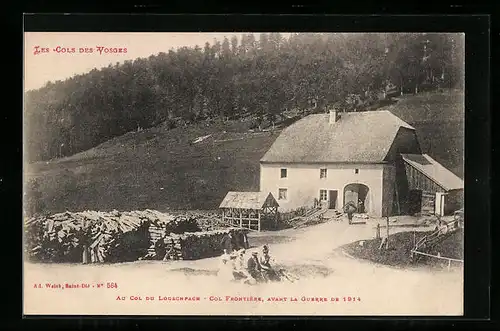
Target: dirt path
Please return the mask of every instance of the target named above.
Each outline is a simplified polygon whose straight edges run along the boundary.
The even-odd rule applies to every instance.
[[[310,259],[326,259],[331,256],[333,251],[341,246],[355,241],[372,239],[375,235],[374,223],[358,224],[349,225],[346,219],[342,218],[338,220],[331,220],[325,223],[301,229],[288,229],[275,233],[269,232],[257,234],[251,234],[249,240],[251,245],[254,243],[259,246],[265,244],[269,245],[275,258],[284,261],[294,261]],[[398,227],[390,228],[390,233],[393,233],[410,230],[408,228]],[[430,227],[413,228],[416,231],[429,231]]]
[[[320,315],[460,315],[462,311],[463,293],[463,279],[461,271],[447,272],[397,269],[349,258],[335,252],[336,248],[351,241],[373,238],[374,231],[371,225],[349,225],[344,222],[333,221],[303,229],[292,229],[275,232],[253,234],[249,239],[251,244],[259,245],[249,250],[260,249],[263,243],[269,244],[274,257],[289,270],[299,275],[301,279],[295,283],[264,284],[257,286],[222,283],[215,275],[218,265],[218,258],[205,259],[196,261],[145,261],[108,265],[51,265],[25,264],[25,280],[26,309],[34,313],[103,314],[206,314],[241,315],[254,314],[265,315],[272,314],[291,315],[295,314]],[[114,282],[118,284],[118,289],[60,290],[34,289],[33,284],[46,282],[58,283],[73,282],[103,283]],[[249,296],[265,298],[276,297],[297,297],[299,302],[286,304],[226,301],[227,297],[245,297]],[[201,301],[197,304],[185,302],[145,301],[147,294],[154,296],[199,296]],[[340,301],[334,303],[308,302],[308,298],[336,298]],[[129,301],[130,296],[141,296],[143,301]],[[127,297],[125,302],[116,302],[116,295]],[[213,297],[222,301],[211,301]],[[395,227],[394,231],[403,231]]]

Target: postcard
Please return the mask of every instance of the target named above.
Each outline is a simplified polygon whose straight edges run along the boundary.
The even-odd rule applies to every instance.
[[[24,32],[23,194],[24,218],[23,306],[25,315],[202,315],[417,316],[463,316],[464,210],[464,33],[256,33],[251,31],[242,33]]]

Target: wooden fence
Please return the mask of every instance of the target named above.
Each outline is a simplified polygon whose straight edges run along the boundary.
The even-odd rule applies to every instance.
[[[454,221],[447,223],[443,226],[438,226],[438,229],[430,234],[425,236],[419,240],[411,251],[411,256],[413,259],[415,255],[425,256],[439,259],[448,261],[448,269],[450,269],[452,260],[454,262],[464,263],[464,261],[460,259],[449,258],[430,254],[420,251],[424,247],[434,244],[440,239],[442,235],[448,233],[457,229],[460,225],[459,219]]]
[[[416,254],[429,257],[435,258],[448,261],[448,267],[447,265],[448,271],[451,267],[451,263],[452,261],[461,263],[465,262],[463,260],[450,258],[440,256],[429,254],[423,252],[415,251],[412,250],[412,254]]]

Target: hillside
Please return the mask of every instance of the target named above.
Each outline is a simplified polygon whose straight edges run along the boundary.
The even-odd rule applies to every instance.
[[[437,255],[440,254],[441,256],[451,258],[463,260],[464,258],[464,233],[463,229],[459,229],[459,230],[446,237],[441,241],[429,250],[429,254]]]
[[[384,108],[391,111],[394,114],[410,124],[416,129],[423,153],[427,153],[448,168],[457,175],[462,178],[464,177],[464,141],[465,120],[464,97],[464,93],[456,90],[445,90],[441,92],[427,92],[416,95],[409,95],[398,98],[398,102]]]
[[[257,127],[265,116],[274,121],[286,109],[323,108],[333,106],[346,110],[363,109],[376,100],[382,90],[407,91],[463,86],[464,70],[463,66],[464,38],[451,34],[429,33],[425,34],[399,33],[348,34],[298,33],[285,37],[278,33],[260,33],[257,40],[255,34],[244,34],[206,44],[201,47],[183,47],[176,50],[161,51],[148,57],[129,60],[68,78],[63,81],[48,82],[41,89],[26,91],[23,97],[24,146],[29,162],[44,161],[80,153],[138,128],[152,128],[167,120],[171,127],[199,123],[205,120],[229,119],[238,120],[252,114]]]
[[[92,149],[64,158],[30,164],[25,167],[26,181],[31,183],[34,178],[40,187],[34,189],[31,185],[27,189],[28,197],[39,198],[41,209],[51,213],[68,210],[77,211],[86,209],[103,210],[130,210],[148,208],[164,211],[170,209],[215,209],[228,190],[259,190],[259,160],[278,136],[279,130],[272,132],[251,132],[246,122],[233,121],[224,123],[204,123],[171,129],[161,126],[137,132],[131,132],[108,141]],[[416,127],[423,150],[458,174],[463,175],[463,108],[460,104],[461,93],[446,92],[404,97],[395,104],[386,108]],[[212,135],[194,144],[196,138]]]
[[[180,209],[189,208],[214,209],[228,190],[258,190],[259,159],[271,145],[277,135],[268,132],[252,133],[230,124],[219,124],[207,126],[200,125],[170,130],[160,127],[138,132],[132,132],[111,140],[92,149],[66,158],[32,164],[26,167],[26,179],[37,178],[44,209],[51,212],[70,210],[77,211],[85,209],[108,210],[114,209],[123,210],[149,208],[165,211],[170,207]],[[213,136],[198,143],[192,144],[198,137],[209,135]]]
[[[342,248],[345,252],[354,257],[371,261],[377,263],[394,266],[412,266],[416,262],[409,258],[411,255],[411,251],[414,247],[414,231],[405,231],[396,233],[390,235],[390,250],[380,250],[381,239],[377,239],[363,240],[364,243],[361,247],[360,241],[356,241],[343,246]],[[464,256],[463,239],[463,228],[447,236],[433,247],[425,252],[429,254],[455,259],[463,260]],[[417,262],[431,266],[440,267],[446,266],[447,262],[442,260],[420,256]],[[416,234],[417,240],[432,233],[432,231],[423,231]]]

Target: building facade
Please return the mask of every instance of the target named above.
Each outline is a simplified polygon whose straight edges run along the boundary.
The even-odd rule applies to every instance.
[[[347,203],[352,202],[360,212],[379,217],[407,213],[411,207],[410,200],[411,182],[403,155],[422,155],[419,142],[414,128],[388,111],[375,111],[338,114],[333,110],[326,114],[318,114],[310,115],[294,123],[283,131],[260,161],[260,191],[272,193],[277,199],[282,212],[304,207],[309,207],[318,202],[323,206],[333,209],[342,209]],[[438,183],[444,172],[436,176]]]
[[[301,207],[314,205],[315,200],[333,209],[341,209],[349,200],[356,204],[361,201],[365,212],[372,214],[381,214],[384,194],[384,179],[388,186],[393,179],[391,166],[383,164],[342,164],[338,163],[320,164],[305,164],[281,163],[261,164],[260,169],[260,184],[261,190],[271,192],[275,195],[282,210],[292,210]]]

